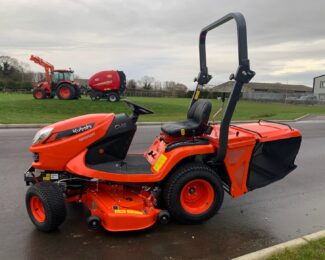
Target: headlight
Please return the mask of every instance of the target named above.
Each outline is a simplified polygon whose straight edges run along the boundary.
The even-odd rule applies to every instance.
[[[51,133],[53,129],[52,127],[47,127],[42,129],[37,132],[33,139],[33,144],[35,144],[39,143],[48,137]]]

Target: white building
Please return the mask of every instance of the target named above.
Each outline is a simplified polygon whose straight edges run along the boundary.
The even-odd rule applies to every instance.
[[[318,100],[320,100],[325,101],[325,74],[323,75],[321,75],[314,78],[313,83],[313,90],[314,96],[316,96]]]

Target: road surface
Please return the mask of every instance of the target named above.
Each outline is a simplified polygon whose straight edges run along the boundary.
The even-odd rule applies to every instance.
[[[1,168],[0,181],[1,185],[0,194],[0,235],[1,239],[0,248],[0,259],[129,259],[228,259],[323,229],[325,225],[325,166],[325,122],[319,119],[292,124],[304,133],[302,148],[297,159],[298,168],[284,179],[267,187],[252,192],[238,199],[232,199],[227,195],[219,214],[206,223],[199,225],[181,225],[173,223],[163,226],[157,226],[143,231],[123,233],[112,233],[101,230],[94,231],[88,229],[85,221],[86,213],[83,207],[79,205],[69,206],[67,219],[57,232],[47,234],[36,231],[29,219],[25,208],[24,197],[27,189],[23,181],[23,173],[30,164],[32,155],[27,151],[36,129],[14,129],[0,130],[0,162]],[[139,127],[131,151],[144,151],[159,131],[159,126]]]

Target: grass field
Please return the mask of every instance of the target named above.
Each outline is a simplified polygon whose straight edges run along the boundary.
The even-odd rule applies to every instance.
[[[56,98],[51,100],[34,100],[31,94],[1,94],[0,96],[0,123],[49,123],[75,116],[91,113],[104,113],[113,112],[118,113],[125,112],[129,113],[129,110],[124,102],[112,103],[103,100],[95,102],[90,100],[87,96],[79,100],[63,101]],[[275,103],[265,103],[245,101],[239,101],[234,117],[235,120],[272,119],[293,119],[308,114],[325,114],[325,106],[294,105],[290,105]],[[160,98],[138,97],[131,97],[128,99],[143,106],[154,111],[154,115],[147,115],[140,117],[140,121],[144,122],[155,121],[161,122],[166,121],[172,121],[185,119],[190,99],[180,98]],[[218,100],[212,100],[213,107],[211,115],[217,110],[220,104]]]
[[[301,247],[295,249],[289,250],[288,249],[284,251],[269,258],[269,260],[295,260],[316,259],[325,259],[325,238],[316,241],[312,241],[305,245]]]

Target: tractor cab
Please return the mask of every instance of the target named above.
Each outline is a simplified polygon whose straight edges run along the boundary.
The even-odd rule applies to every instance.
[[[52,81],[51,79],[52,86],[55,86],[62,81],[68,81],[73,82],[74,80],[74,71],[70,70],[54,70],[52,74]]]

